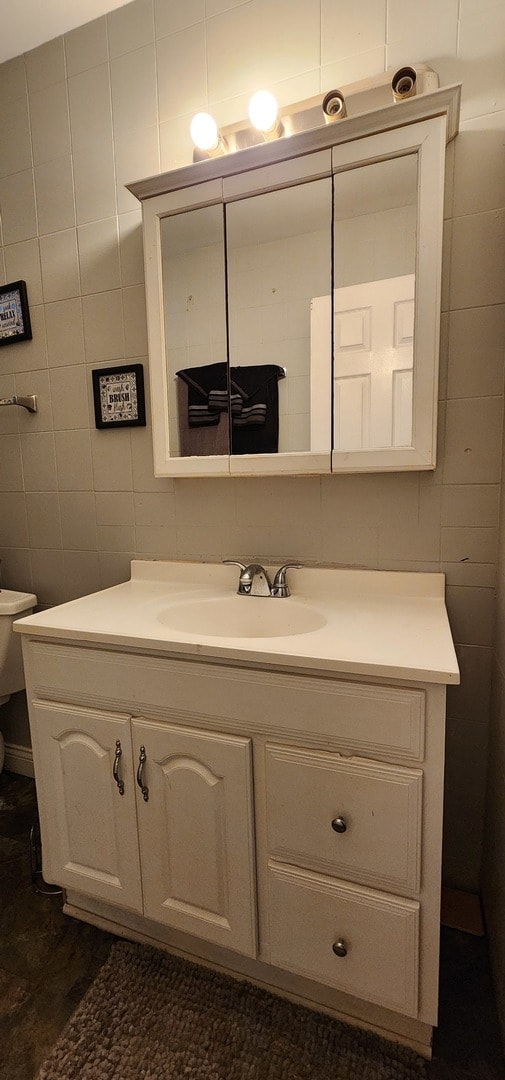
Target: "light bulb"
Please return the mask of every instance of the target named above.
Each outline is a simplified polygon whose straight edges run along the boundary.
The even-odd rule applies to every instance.
[[[275,131],[278,125],[278,108],[276,99],[272,93],[264,90],[260,90],[255,93],[251,99],[249,105],[249,117],[253,126],[262,132],[267,133]]]
[[[219,145],[219,134],[216,122],[210,114],[202,112],[195,115],[191,121],[190,130],[191,137],[196,147],[203,151],[209,151],[216,150]]]

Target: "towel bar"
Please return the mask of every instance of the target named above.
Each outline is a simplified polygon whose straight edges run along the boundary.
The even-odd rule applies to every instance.
[[[0,398],[0,406],[9,405],[17,405],[22,407],[33,413],[37,413],[37,399],[36,395],[22,396],[15,395],[9,398]]]

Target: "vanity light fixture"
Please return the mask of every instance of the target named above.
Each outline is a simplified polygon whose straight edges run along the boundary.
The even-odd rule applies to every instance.
[[[347,114],[345,101],[343,93],[337,88],[326,93],[322,103],[322,108],[326,124],[345,117]]]
[[[285,133],[283,125],[279,118],[277,101],[272,93],[266,90],[259,90],[252,97],[249,103],[249,118],[252,124],[263,136],[266,141],[276,139]]]
[[[226,153],[228,148],[226,141],[220,134],[215,120],[209,113],[201,112],[195,115],[192,120],[190,126],[190,132],[192,140],[195,146],[210,157],[215,157],[220,156]]]
[[[393,76],[391,86],[394,101],[397,102],[416,96],[417,92],[417,73],[414,67],[406,66],[397,70]]]

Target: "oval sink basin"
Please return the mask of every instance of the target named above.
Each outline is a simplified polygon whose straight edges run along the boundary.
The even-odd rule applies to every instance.
[[[158,615],[158,619],[162,624],[178,633],[225,638],[265,638],[290,636],[310,633],[323,627],[327,621],[324,615],[289,598],[249,597],[235,595],[230,597],[216,597],[173,604]]]

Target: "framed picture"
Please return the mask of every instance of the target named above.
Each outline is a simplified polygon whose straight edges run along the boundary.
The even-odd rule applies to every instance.
[[[26,287],[25,281],[18,281],[0,286],[0,345],[6,345],[32,339],[32,335]]]
[[[96,427],[104,429],[122,426],[146,426],[143,369],[143,364],[133,365],[123,365],[112,368],[96,369],[92,371],[95,418]]]

